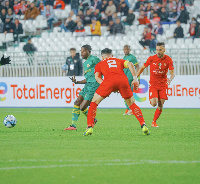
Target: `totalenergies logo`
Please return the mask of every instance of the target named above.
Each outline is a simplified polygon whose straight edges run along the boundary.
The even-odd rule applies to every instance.
[[[146,93],[148,90],[148,82],[146,80],[142,79],[140,79],[140,87],[141,85],[145,87],[139,88],[136,92],[135,90],[133,94],[135,99],[135,100],[139,102],[143,102],[146,101],[146,97],[140,97],[136,94],[139,93]]]
[[[0,94],[5,94],[7,91],[7,87],[6,83],[2,82],[0,82]],[[6,99],[6,97],[0,97],[0,101],[5,101]]]

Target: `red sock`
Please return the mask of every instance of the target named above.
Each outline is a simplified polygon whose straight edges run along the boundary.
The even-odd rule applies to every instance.
[[[88,126],[92,126],[95,118],[96,117],[97,107],[98,106],[95,102],[91,102],[90,105],[88,112],[87,119],[87,124]]]
[[[141,126],[145,123],[141,110],[134,102],[129,108],[130,108],[135,116],[139,122]]]
[[[159,110],[158,107],[155,112],[153,122],[156,122],[160,115],[161,115],[162,111],[163,110]]]

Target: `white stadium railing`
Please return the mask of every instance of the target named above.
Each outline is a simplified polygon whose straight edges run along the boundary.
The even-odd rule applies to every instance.
[[[12,65],[0,66],[0,77],[41,77],[64,76],[67,74],[62,72],[61,66],[65,64],[66,58],[69,54],[69,52],[58,51],[60,52],[36,52],[33,54],[27,54],[24,52],[0,52],[0,58],[4,54],[5,57],[11,56],[10,57]],[[173,60],[174,64],[175,72],[176,75],[200,75],[200,49],[167,49],[166,54],[170,56]],[[140,67],[146,60],[150,56],[156,53],[149,52],[149,50],[132,50],[132,54],[134,54],[139,62]],[[114,57],[123,58],[124,55],[123,50],[113,50]],[[92,54],[100,57],[100,50],[92,51]],[[148,69],[144,71],[144,75],[149,75],[150,71],[149,66]]]

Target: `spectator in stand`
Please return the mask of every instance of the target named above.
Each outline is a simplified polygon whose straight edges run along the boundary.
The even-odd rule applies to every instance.
[[[173,11],[169,16],[168,18],[170,22],[169,23],[169,24],[173,24],[174,23],[178,20],[179,16],[178,11],[177,13],[176,7],[173,7]]]
[[[15,19],[15,15],[10,7],[8,10],[8,14],[6,15],[6,19],[9,19],[10,22],[14,23]]]
[[[8,9],[12,9],[13,11],[13,7],[14,6],[10,5],[9,0],[6,0],[5,2],[5,6],[3,7],[7,10],[5,11],[8,11]]]
[[[160,16],[161,18],[162,23],[164,24],[168,24],[169,20],[168,19],[169,15],[164,6],[162,9],[161,7],[161,12],[162,12]]]
[[[198,31],[198,27],[197,26],[196,21],[192,21],[190,25],[189,31],[190,37],[194,39],[195,38]]]
[[[147,15],[147,20],[148,18],[151,22],[153,19],[153,15],[155,11],[152,9],[146,13]]]
[[[107,30],[108,32],[109,30],[109,35],[114,35],[114,30],[115,24],[113,20],[110,20],[109,23]]]
[[[31,8],[31,2],[33,1],[28,0],[27,3],[27,9]]]
[[[189,15],[187,11],[184,6],[181,6],[181,8],[180,15],[178,20],[182,23],[188,24],[187,23],[187,22],[189,19]]]
[[[147,12],[147,13],[151,11],[153,8],[151,5],[151,2],[148,2],[146,7],[145,8],[145,12]]]
[[[66,24],[61,24],[61,33],[64,28],[65,33],[66,32],[74,32],[75,31],[76,23],[71,19],[73,18],[69,17],[68,18],[65,23]]]
[[[85,17],[82,11],[80,10],[79,9],[77,17],[78,16],[79,16],[82,22],[83,22],[83,21]]]
[[[0,33],[3,33],[4,31],[4,24],[0,18]]]
[[[101,12],[101,20],[100,21],[102,26],[107,26],[108,24],[108,18],[104,12]]]
[[[162,25],[162,23],[160,22],[158,22],[155,29],[154,28],[154,33],[157,35],[158,34],[162,35],[164,31]]]
[[[27,9],[27,5],[26,5],[24,0],[22,0],[21,3],[22,4],[19,4],[20,9],[18,14],[21,14],[19,15],[24,14],[25,14],[25,12]]]
[[[75,15],[73,10],[71,10],[69,14],[69,18],[70,16],[72,20],[75,21],[76,21],[76,15]]]
[[[192,6],[194,1],[195,0],[185,0],[185,6]]]
[[[133,11],[139,12],[140,10],[140,4],[143,2],[141,0],[137,0],[137,1],[134,7]]]
[[[94,0],[91,5],[94,9],[94,10],[99,9],[100,10],[102,6],[102,4],[101,0]]]
[[[15,21],[13,33],[14,37],[14,41],[18,41],[18,36],[19,34],[23,34],[23,31],[22,24],[20,23],[18,18],[16,18]]]
[[[195,36],[197,37],[195,38],[200,38],[200,23],[197,27],[197,31]]]
[[[79,0],[71,0],[71,9],[74,13],[76,16],[78,14],[79,2]]]
[[[95,9],[94,15],[98,21],[101,21],[101,14],[99,9]]]
[[[151,38],[149,46],[150,52],[157,50],[156,49],[157,40],[156,39],[156,35],[152,33],[151,36]]]
[[[89,8],[86,12],[86,14],[84,18],[84,21],[83,22],[84,26],[87,26],[91,24],[92,14],[91,10]]]
[[[169,0],[169,1],[166,6],[166,11],[170,13],[173,11],[173,7],[176,5],[173,3],[173,0]]]
[[[153,14],[153,19],[151,21],[152,24],[155,25],[159,23],[161,19],[162,18],[158,17],[158,15],[155,11]]]
[[[10,18],[6,18],[6,20],[4,24],[4,28],[3,31],[5,34],[8,33],[13,33],[14,27],[14,22],[13,24],[11,20],[10,22]]]
[[[85,11],[85,10],[89,8],[90,6],[91,8],[91,0],[81,0],[79,1],[80,3],[80,7],[79,5],[80,11],[81,9],[84,13]]]
[[[14,5],[14,0],[9,0],[9,3],[12,8]]]
[[[92,20],[92,24],[90,24],[91,36],[101,36],[101,25],[100,21],[97,21],[96,17],[93,17]]]
[[[14,3],[13,9],[14,9],[15,14],[20,14],[20,3],[18,3],[18,0],[15,0]]]
[[[51,5],[53,8],[54,4],[54,1],[56,0],[46,0],[44,1],[45,5]]]
[[[43,0],[42,2],[41,0],[38,8],[40,12],[41,15],[44,15],[44,10],[45,8]]]
[[[116,11],[116,6],[114,5],[112,0],[110,0],[108,3],[108,5],[105,11],[105,14],[108,16],[112,16]]]
[[[31,7],[26,10],[24,20],[33,19],[35,19],[39,14],[40,16],[40,13],[38,9],[37,10],[37,6],[36,8],[34,3],[31,3],[30,6]]]
[[[3,8],[1,11],[0,17],[3,23],[5,23],[6,17],[6,10]]]
[[[85,36],[86,35],[84,27],[81,21],[79,21],[78,20],[77,25],[75,29],[76,35],[78,37]]]
[[[65,8],[65,3],[61,0],[56,0],[54,7],[54,9],[59,9],[64,10]]]
[[[37,51],[37,49],[32,43],[31,37],[30,39],[29,37],[27,44],[25,44],[23,48],[24,52],[26,52],[26,53],[28,57],[28,61],[29,65],[32,65],[33,63],[32,57],[35,51]]]
[[[116,22],[113,29],[113,33],[114,35],[121,34],[125,34],[125,28],[123,24],[122,24],[120,19],[119,16],[116,20]]]
[[[66,63],[67,67],[68,65],[67,69],[68,68],[67,76],[74,76],[72,75],[78,76],[82,76],[83,72],[83,68],[81,58],[80,60],[79,54],[76,53],[76,49],[75,48],[71,48],[70,51],[70,55],[72,56],[68,57],[67,56]]]
[[[145,47],[150,45],[151,37],[151,30],[147,27],[145,27],[143,32],[143,36],[140,42],[139,40],[139,42],[143,47],[145,49],[147,48]]]
[[[46,5],[46,7],[44,7],[44,15],[43,13],[44,16],[47,20],[48,27],[51,29],[53,29],[53,21],[57,21],[57,17],[55,15],[53,7],[50,5]]]
[[[139,25],[146,25],[146,24],[150,23],[150,21],[145,14],[145,13],[142,9],[140,12],[139,18],[138,16]]]
[[[140,3],[140,5],[139,12],[143,10],[144,11],[145,11],[145,7],[143,3]]]
[[[127,25],[132,25],[134,20],[135,20],[135,15],[133,14],[133,10],[129,9],[128,14],[126,18],[126,19],[123,20],[123,23]]]
[[[100,9],[100,12],[105,12],[108,5],[107,0],[103,0],[103,2]]]
[[[124,2],[121,4],[120,11],[121,15],[123,16],[127,16],[128,14],[129,9],[128,5]]]
[[[118,19],[118,14],[119,13],[115,12],[112,17],[112,19],[114,22],[115,24],[116,22],[117,17]]]
[[[167,39],[172,38],[184,38],[183,27],[182,29],[181,24],[179,20],[176,21],[177,27],[178,28],[175,28],[174,33],[175,34]]]

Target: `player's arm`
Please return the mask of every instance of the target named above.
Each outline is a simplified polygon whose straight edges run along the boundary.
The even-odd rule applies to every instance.
[[[69,77],[72,81],[73,83],[78,84],[85,84],[86,83],[86,79],[80,81],[76,81],[75,75],[74,74],[72,78],[70,77]]]
[[[95,74],[95,78],[98,83],[101,84],[103,81],[102,76],[100,72],[96,72]]]
[[[139,77],[146,67],[144,64],[137,72],[137,77]]]
[[[170,74],[170,78],[167,79],[167,82],[169,86],[171,82],[174,78],[175,77],[174,70],[169,70]]]
[[[125,61],[124,63],[124,67],[126,68],[130,68],[129,69],[133,77],[133,80],[131,85],[134,85],[135,90],[137,90],[139,86],[138,80],[136,74],[135,68],[133,64],[134,63],[128,62],[130,61]]]

